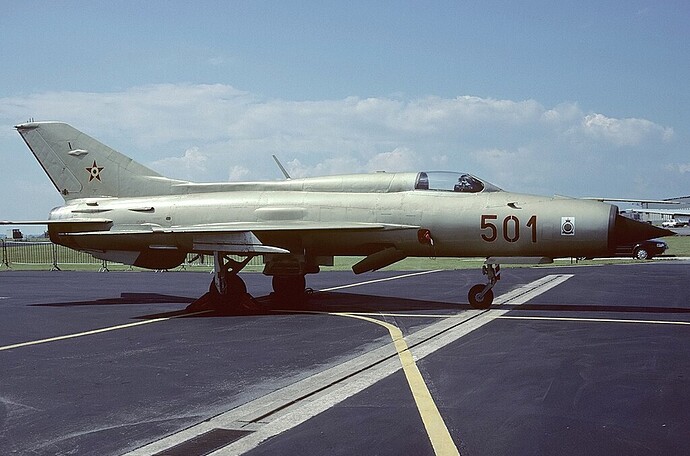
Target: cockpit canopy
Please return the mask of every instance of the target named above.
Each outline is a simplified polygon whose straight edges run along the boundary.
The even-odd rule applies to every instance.
[[[470,174],[441,171],[423,172],[418,173],[415,185],[415,190],[426,190],[456,192],[467,193],[492,192],[501,191],[501,189]]]

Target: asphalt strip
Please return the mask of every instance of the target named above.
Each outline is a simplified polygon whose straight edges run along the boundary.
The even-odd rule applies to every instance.
[[[412,363],[453,342],[510,311],[510,309],[466,310],[443,319],[405,337],[406,348],[396,347],[395,338],[388,344],[268,394],[131,452],[127,456],[182,454],[189,449],[185,445],[192,442],[196,445],[203,441],[204,436],[215,437],[221,431],[228,431],[232,436],[224,446],[222,442],[216,444],[214,451],[204,453],[215,456],[238,455],[251,450],[270,438],[293,428],[403,368],[401,352],[408,351],[412,353]],[[572,274],[556,274],[547,276],[496,298],[493,305],[520,305],[569,279]],[[436,454],[460,454],[451,439],[451,446],[433,447]],[[369,315],[379,316],[375,314],[337,314],[341,316]],[[404,275],[386,280],[392,280],[411,276]],[[419,387],[409,383],[412,389]],[[362,285],[368,282],[348,286]]]

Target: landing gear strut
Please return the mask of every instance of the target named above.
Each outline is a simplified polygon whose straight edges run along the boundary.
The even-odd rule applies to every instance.
[[[248,255],[244,260],[240,262],[228,257],[220,252],[214,252],[214,279],[211,284],[209,291],[213,293],[213,289],[221,295],[226,297],[238,294],[247,294],[246,286],[243,280],[237,275],[249,262],[253,257]]]
[[[470,306],[476,309],[487,309],[491,306],[494,297],[492,289],[500,278],[500,265],[496,264],[487,264],[482,267],[482,273],[488,277],[488,284],[478,284],[471,287],[468,294],[468,298]]]
[[[188,306],[187,310],[192,311],[207,310],[222,310],[248,308],[249,309],[255,306],[253,299],[247,292],[246,283],[237,275],[249,262],[254,256],[248,256],[241,261],[237,261],[220,252],[214,252],[214,278],[211,282],[209,288],[209,292],[198,299]]]

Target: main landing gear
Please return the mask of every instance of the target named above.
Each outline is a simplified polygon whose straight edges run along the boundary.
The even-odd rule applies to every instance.
[[[211,282],[208,292],[187,307],[187,311],[197,311],[210,310],[236,313],[248,311],[254,313],[266,310],[247,293],[246,284],[238,274],[251,260],[254,256],[248,256],[241,261],[236,260],[221,252],[214,252],[214,278]],[[301,273],[285,273],[273,275],[273,298],[285,304],[296,304],[305,298],[306,284],[305,275]]]
[[[305,275],[311,273],[319,273],[319,264],[332,264],[332,258],[330,262],[322,258],[311,256],[304,254],[292,254],[288,255],[264,255],[265,266],[263,274],[272,277],[272,282],[273,292],[271,297],[274,302],[282,306],[287,306],[293,308],[302,304],[307,293]]]
[[[254,256],[248,256],[241,261],[237,261],[220,252],[214,252],[214,278],[211,282],[208,292],[187,307],[187,311],[214,310],[255,310],[258,305],[247,292],[246,283],[237,275],[249,262]]]
[[[470,306],[476,309],[488,309],[492,304],[494,297],[492,289],[496,283],[500,280],[500,264],[484,264],[482,268],[482,273],[488,277],[488,284],[478,284],[471,287],[468,294],[468,298]]]

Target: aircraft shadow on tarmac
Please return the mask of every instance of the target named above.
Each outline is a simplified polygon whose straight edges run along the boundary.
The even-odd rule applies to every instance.
[[[462,304],[410,299],[406,298],[331,292],[316,292],[307,295],[302,299],[279,299],[273,294],[255,298],[248,295],[236,303],[230,303],[219,309],[189,309],[185,311],[190,317],[197,318],[270,315],[312,312],[345,312],[358,313],[381,312],[400,312],[441,311],[446,313],[470,308],[468,304]],[[159,318],[169,316],[184,316],[179,312],[164,313],[144,316],[138,318]]]
[[[344,312],[357,313],[380,312],[455,312],[472,308],[466,303],[454,303],[360,294],[332,292],[315,292],[302,299],[279,300],[273,294],[255,298],[248,295],[234,303],[228,303],[220,308],[196,309],[188,308],[174,311],[134,317],[138,319],[147,319],[171,317],[207,318],[212,317],[251,316],[312,312]],[[523,304],[518,306],[504,305],[493,308],[527,311],[619,313],[677,314],[690,312],[690,308],[651,306],[556,304]],[[196,298],[152,293],[123,293],[117,298],[105,298],[90,300],[35,304],[30,306],[59,307],[121,305],[182,304],[192,304]]]
[[[116,298],[104,298],[91,300],[77,301],[72,301],[53,303],[48,303],[32,304],[29,306],[44,307],[65,307],[88,306],[115,305],[143,305],[152,304],[175,303],[191,303],[195,298],[168,295],[153,293],[121,293],[120,297]]]
[[[189,310],[144,316],[139,318],[157,318],[169,316],[183,316],[207,318],[212,317],[252,316],[313,312],[340,312],[361,313],[392,312],[429,312],[450,313],[471,309],[470,304],[462,303],[444,302],[372,295],[334,292],[316,292],[301,299],[281,300],[273,294],[256,298],[247,295],[241,303],[228,304],[221,309],[210,309],[199,313]],[[502,305],[495,308],[529,311],[614,313],[678,314],[683,313],[690,313],[690,308],[672,307],[596,305],[566,304],[525,304],[518,306]]]
[[[272,294],[255,298],[247,295],[235,302],[228,303],[218,308],[185,309],[136,317],[140,319],[148,319],[170,317],[218,317],[264,315],[311,312],[344,312],[439,311],[454,311],[468,309],[470,305],[444,302],[436,302],[403,298],[328,292],[317,292],[306,295],[304,299],[281,300]],[[191,304],[197,300],[195,298],[152,293],[122,293],[119,297],[95,299],[91,300],[30,304],[37,307],[72,307],[129,305],[176,304]]]

